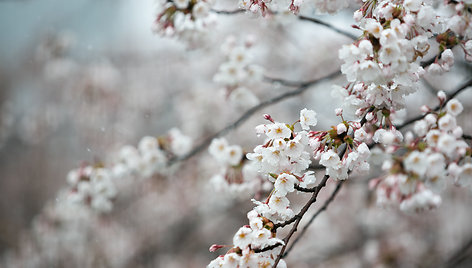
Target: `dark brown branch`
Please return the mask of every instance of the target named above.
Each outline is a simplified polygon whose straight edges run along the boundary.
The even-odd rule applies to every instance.
[[[457,267],[462,263],[469,257],[469,261],[471,261],[472,262],[470,259],[471,253],[466,253],[472,249],[472,238],[471,238],[454,253],[452,255],[449,259],[445,262],[443,267]],[[465,267],[467,266],[462,266]]]
[[[444,103],[446,103],[464,90],[471,86],[472,86],[472,79],[470,79],[464,83],[458,88],[451,93],[447,95],[446,100]],[[401,129],[405,127],[410,124],[414,123],[414,122],[422,119],[428,114],[426,113],[427,114],[417,116],[407,120],[407,121],[397,127],[397,129]],[[438,111],[441,107],[441,105],[439,105],[432,109],[434,111]]]
[[[283,227],[294,222],[295,223],[289,233],[284,239],[285,244],[282,248],[275,261],[273,268],[276,268],[278,263],[282,257],[286,255],[284,253],[291,237],[295,233],[300,222],[304,215],[308,210],[311,205],[315,202],[319,192],[326,184],[329,177],[328,175],[325,175],[322,180],[318,186],[314,187],[315,191],[310,199],[305,205],[299,213],[294,217],[288,221],[281,223],[279,227]],[[301,237],[308,227],[313,221],[322,211],[326,210],[327,206],[333,201],[337,193],[341,187],[344,181],[340,181],[337,186],[335,190],[325,203],[323,205],[314,215],[310,221],[304,228],[301,235],[298,237]],[[364,115],[362,119],[360,120],[360,124],[363,125],[367,122],[367,114],[374,111],[375,107],[370,107]],[[342,150],[338,154],[341,159],[343,158],[347,150],[347,146],[344,146]],[[299,238],[292,244],[289,250],[291,250],[296,242]],[[277,228],[277,224],[275,227]]]
[[[305,188],[298,185],[295,185],[294,188],[299,191],[302,192],[315,192],[317,190],[317,186],[312,188]]]
[[[218,14],[229,15],[239,14],[244,13],[247,11],[243,9],[229,10],[217,10],[211,9],[211,12]]]
[[[358,38],[359,37],[349,32],[336,27],[328,23],[315,18],[301,15],[297,16],[299,20],[312,22],[326,27],[349,38],[353,40],[357,40]],[[242,9],[238,9],[236,10],[212,10],[212,12],[219,14],[229,15],[238,14],[246,12],[246,10]],[[272,14],[277,14],[277,12],[273,11],[269,12]]]
[[[317,197],[321,189],[325,186],[327,181],[329,177],[328,175],[325,175],[320,183],[317,187],[317,191],[314,192],[309,200],[303,207],[299,213],[293,217],[295,223],[294,224],[287,235],[283,240],[285,244],[282,248],[277,257],[274,263],[273,268],[277,267],[277,265],[281,258],[284,253],[288,243],[293,234],[297,231],[297,228],[303,216],[308,210],[312,204],[316,202]]]
[[[357,40],[358,38],[358,36],[356,36],[353,34],[344,30],[338,28],[330,24],[315,18],[301,15],[297,17],[299,18],[298,19],[312,22],[326,27],[349,38],[353,40]]]
[[[260,249],[255,249],[254,251],[255,253],[259,253],[271,250],[277,248],[277,247],[282,245],[283,244],[279,242],[273,245],[269,246],[268,246],[264,248]]]
[[[335,189],[330,196],[324,203],[315,213],[311,218],[308,223],[304,226],[300,233],[283,255],[283,258],[285,258],[297,243],[307,230],[308,228],[318,215],[322,212],[326,210],[329,205],[334,199],[337,194],[341,188],[345,180],[341,180],[343,181],[339,181]]]

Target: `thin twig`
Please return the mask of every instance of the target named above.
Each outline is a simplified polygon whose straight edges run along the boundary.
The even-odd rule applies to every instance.
[[[349,32],[342,29],[336,27],[328,23],[315,18],[302,15],[298,15],[297,18],[300,20],[305,21],[309,21],[326,27],[351,39],[356,41],[359,37]],[[246,10],[242,9],[238,9],[236,10],[210,10],[213,12],[219,14],[229,15],[238,14],[246,12]],[[275,11],[271,11],[270,14],[277,14],[277,12]]]
[[[464,90],[471,86],[472,86],[472,79],[469,79],[469,80],[462,84],[461,86],[451,93],[447,95],[446,101],[443,103],[446,103]],[[397,127],[397,129],[401,129],[414,122],[422,119],[428,114],[426,113],[427,114],[417,116],[410,119],[405,122]],[[438,111],[441,107],[441,105],[439,105],[432,109],[434,111]]]
[[[244,13],[247,11],[243,9],[229,10],[217,10],[211,9],[211,12],[218,14],[229,15]]]
[[[336,27],[330,24],[315,18],[301,15],[297,17],[299,18],[297,19],[313,22],[317,24],[322,25],[330,29],[347,37],[348,37],[353,40],[357,40],[358,38],[359,37],[351,33]]]

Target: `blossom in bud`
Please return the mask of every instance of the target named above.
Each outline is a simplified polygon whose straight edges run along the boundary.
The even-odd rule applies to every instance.
[[[440,101],[440,102],[444,102],[446,100],[446,96],[447,97],[445,92],[441,90],[441,92],[440,90],[437,94],[437,96]]]
[[[360,22],[363,17],[362,11],[358,10],[357,9],[354,13],[353,17],[355,21]]]
[[[430,110],[430,108],[428,106],[424,105],[423,104],[420,108],[420,111],[425,114],[426,112],[427,114]]]
[[[269,114],[265,114],[263,115],[264,119],[265,119],[273,123],[275,123],[271,116]]]
[[[213,244],[209,249],[210,252],[214,252],[219,249],[224,247],[226,246],[222,245]]]
[[[347,131],[347,128],[345,124],[343,123],[339,123],[341,124],[338,124],[336,128],[337,130],[337,134],[339,135]]]
[[[341,116],[343,112],[343,109],[341,108],[336,108],[335,111],[336,116]]]
[[[427,69],[428,73],[434,76],[435,75],[439,75],[443,73],[444,71],[442,67],[438,63],[434,63],[430,65],[429,65]]]
[[[448,66],[452,66],[454,63],[454,57],[453,53],[451,49],[447,49],[443,51],[441,55],[441,61],[442,61]]]
[[[424,119],[428,124],[428,125],[433,126],[436,124],[437,119],[436,115],[429,113],[431,114],[427,114]]]

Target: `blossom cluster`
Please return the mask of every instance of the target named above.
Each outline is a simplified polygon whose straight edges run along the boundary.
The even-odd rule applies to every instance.
[[[254,36],[249,36],[243,41],[238,42],[238,39],[233,36],[229,36],[222,46],[222,50],[226,57],[226,61],[220,65],[218,71],[214,76],[213,80],[217,83],[222,85],[225,89],[225,94],[232,105],[241,109],[253,107],[259,103],[259,99],[249,88],[263,79],[263,68],[257,65],[252,63],[253,58],[255,54],[254,47]]]
[[[105,166],[100,163],[93,165],[84,166],[69,172],[67,176],[67,180],[69,184],[69,190],[64,192],[66,200],[71,202],[89,206],[94,210],[98,212],[109,212],[113,207],[112,199],[116,197],[117,191],[116,183],[121,179],[129,177],[148,178],[155,174],[165,172],[168,160],[172,156],[181,156],[187,153],[191,149],[192,143],[191,138],[182,134],[178,129],[172,129],[166,137],[159,138],[148,136],[143,137],[140,141],[137,148],[130,145],[123,146],[120,150],[115,163]]]
[[[211,143],[209,147],[209,151],[212,156],[220,166],[220,171],[210,179],[210,182],[217,192],[223,192],[228,196],[242,196],[246,197],[248,193],[258,193],[270,187],[269,183],[264,180],[258,173],[254,166],[246,164],[247,162],[243,156],[243,151],[241,147],[237,145],[229,145],[225,138],[215,138]]]
[[[320,164],[326,167],[326,174],[336,180],[344,180],[348,178],[348,172],[353,172],[358,175],[365,174],[369,171],[370,166],[367,161],[370,156],[370,150],[366,143],[367,139],[367,134],[358,122],[344,121],[335,126],[329,131],[311,132],[310,145],[314,151],[315,155],[315,159],[319,160]],[[341,156],[337,151],[344,143],[346,147],[345,151]],[[338,114],[342,116],[342,110],[338,108]]]
[[[308,151],[308,132],[304,130],[296,132],[294,126],[274,121],[270,115],[264,115],[271,124],[263,124],[256,127],[256,132],[260,135],[264,134],[266,139],[263,145],[259,145],[255,148],[253,153],[249,153],[245,156],[251,161],[248,165],[253,167],[273,184],[273,189],[265,202],[261,202],[253,199],[256,207],[247,214],[251,225],[241,227],[233,239],[234,248],[224,255],[215,259],[208,267],[222,267],[227,263],[234,263],[233,267],[238,267],[239,260],[246,262],[239,267],[253,267],[271,265],[274,260],[273,254],[275,249],[256,251],[276,244],[283,244],[282,240],[276,238],[274,224],[288,220],[294,216],[293,210],[289,206],[290,202],[286,195],[295,190],[295,186],[308,187],[317,181],[313,171],[306,171],[311,163],[311,155]],[[304,109],[301,113],[299,123],[306,130],[317,124],[316,113],[310,110]],[[218,141],[214,141],[210,147],[214,150],[218,148]],[[224,146],[220,146],[224,152]],[[251,265],[246,264],[249,260]]]
[[[215,14],[210,13],[211,7],[215,2],[211,0],[174,0],[170,1],[164,0],[159,0],[157,4],[158,9],[157,12],[157,16],[154,24],[154,28],[156,32],[162,35],[170,37],[171,36],[177,36],[182,39],[191,40],[197,39],[210,27],[215,24]]]
[[[233,246],[225,255],[221,255],[215,259],[207,266],[208,268],[231,267],[268,267],[273,265],[276,257],[275,250],[263,250],[266,248],[278,244],[283,245],[283,241],[275,237],[274,223],[266,218],[260,216],[255,210],[251,210],[247,215],[250,224],[240,228],[233,237]],[[225,246],[214,245],[210,249],[211,252]],[[284,260],[278,263],[278,267],[286,267]]]
[[[418,211],[436,207],[442,202],[439,194],[444,188],[448,181],[460,186],[469,186],[472,182],[471,148],[462,138],[463,132],[461,127],[456,125],[456,117],[464,110],[462,105],[457,99],[452,99],[445,103],[445,92],[439,92],[439,99],[443,107],[437,112],[429,110],[422,120],[416,122],[413,129],[414,133],[406,132],[404,139],[396,139],[384,140],[385,151],[393,155],[391,159],[384,163],[383,167],[389,174],[380,179],[373,180],[371,186],[376,187],[378,203],[400,203],[400,209],[407,211]],[[388,132],[384,129],[380,129],[376,132]]]
[[[259,13],[263,16],[270,15],[277,12],[283,12],[289,10],[295,14],[299,13],[301,9],[306,7],[309,5],[303,0],[239,0],[239,7],[245,9],[253,13]],[[323,13],[335,13],[342,9],[346,8],[349,4],[350,1],[342,0],[316,0],[309,3],[313,4],[317,11]]]

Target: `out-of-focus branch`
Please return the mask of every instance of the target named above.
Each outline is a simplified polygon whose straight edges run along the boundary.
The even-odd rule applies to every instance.
[[[309,21],[326,27],[349,38],[354,40],[358,39],[358,36],[355,35],[342,29],[336,27],[330,24],[315,18],[301,15],[300,16],[299,14],[298,19],[306,21]]]
[[[453,253],[449,259],[445,262],[443,267],[458,267],[458,265],[462,263],[468,258],[469,258],[469,264],[472,263],[472,251],[471,253],[472,245],[472,236],[468,241],[455,252]],[[465,267],[468,265],[463,265],[465,266],[461,266],[461,267]]]
[[[229,15],[245,13],[247,11],[243,9],[229,10],[219,10],[211,9],[211,12],[218,14]]]
[[[472,79],[470,79],[464,83],[451,93],[447,95],[446,99],[444,103],[446,103],[460,93],[466,89],[472,86]],[[405,127],[410,124],[414,123],[414,122],[422,119],[428,114],[426,113],[427,114],[417,116],[407,120],[407,121],[397,127],[397,129],[401,129]],[[435,111],[437,111],[442,107],[439,105],[432,109]]]
[[[251,108],[245,112],[235,121],[219,131],[207,138],[199,144],[188,153],[180,158],[174,157],[169,160],[170,165],[189,159],[203,150],[209,145],[214,138],[225,135],[232,130],[236,128],[251,117],[256,112],[264,108],[277,103],[288,98],[296,96],[301,94],[317,83],[331,79],[339,75],[340,71],[339,70],[332,73],[321,78],[306,82],[300,82],[299,87],[294,90],[286,92],[270,99],[262,102],[256,106]]]
[[[328,23],[315,18],[302,15],[298,15],[297,17],[299,20],[312,22],[321,25],[330,29],[347,37],[353,40],[355,40],[359,37],[349,32],[342,29],[336,27]],[[246,10],[242,9],[238,9],[236,10],[212,10],[212,12],[219,14],[229,15],[238,14],[246,12]],[[277,12],[271,11],[270,14],[277,14]]]

